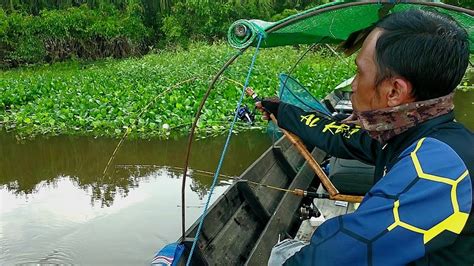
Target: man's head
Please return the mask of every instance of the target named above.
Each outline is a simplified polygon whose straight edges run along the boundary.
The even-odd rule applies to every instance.
[[[353,94],[351,99],[355,110],[360,111],[372,110],[395,106],[414,101],[420,101],[440,97],[451,93],[462,79],[469,61],[469,46],[467,33],[454,21],[448,17],[437,13],[419,10],[410,10],[403,12],[395,13],[378,22],[366,39],[356,60],[358,72],[352,84]]]

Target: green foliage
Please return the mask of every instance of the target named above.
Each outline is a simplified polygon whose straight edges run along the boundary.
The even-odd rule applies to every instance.
[[[465,91],[470,91],[474,90],[474,67],[470,64],[467,69],[465,74],[461,82],[457,88],[458,90]],[[470,56],[471,62],[474,57],[474,55],[472,55]]]
[[[119,10],[125,10],[129,6],[139,1],[137,0],[60,0],[62,1],[54,0],[4,0],[0,2],[0,6],[9,12],[17,11],[23,13],[31,14],[36,16],[43,10],[53,10],[66,9],[72,7],[76,7],[87,4],[90,8],[95,9],[99,9],[103,10],[108,9],[112,7]],[[150,0],[143,0],[146,1],[152,1]]]
[[[20,60],[24,63],[35,63],[44,53],[44,49],[41,42],[39,41],[37,37],[31,34],[34,30],[34,16],[24,16],[17,13],[13,13],[7,16],[4,16],[4,20],[2,28],[2,38],[0,38],[0,53],[2,56],[0,59],[0,65],[2,67],[11,65]]]
[[[163,19],[163,25],[161,29],[164,33],[166,37],[168,42],[179,43],[182,45],[187,46],[188,42],[188,38],[187,37],[188,33],[186,32],[185,25],[181,25],[176,15],[170,15],[172,16],[168,16]]]
[[[5,37],[8,26],[7,15],[5,11],[1,8],[0,9],[0,40],[3,40],[4,36]]]
[[[275,14],[277,15],[272,16],[271,21],[278,21],[288,17],[292,15],[294,15],[298,13],[299,11],[295,9],[286,9],[281,12],[282,13]]]
[[[455,6],[459,6],[468,9],[474,9],[474,4],[472,0],[445,0],[441,2]]]
[[[187,47],[191,40],[215,41],[224,37],[230,24],[239,18],[255,18],[268,20],[274,17],[281,18],[298,10],[302,10],[313,2],[309,0],[290,1],[286,0],[168,0],[46,0],[37,1],[17,0],[0,1],[0,7],[5,8],[0,13],[0,68],[36,63],[61,61],[71,58],[94,59],[112,56],[118,58],[146,53],[151,47],[173,46],[178,43],[181,47]]]
[[[235,10],[230,2],[214,3],[203,3],[200,1],[183,1],[181,2],[177,2],[172,8],[172,12],[163,19],[163,27],[161,28],[167,43],[178,43],[186,47],[190,38],[198,39],[215,38],[223,38],[227,29],[235,18]]]
[[[86,65],[76,62],[62,63],[49,66],[33,67],[4,72],[0,72],[0,123],[7,129],[15,132],[22,137],[63,134],[120,137],[128,128],[133,136],[141,138],[166,137],[170,134],[187,134],[200,101],[212,76],[217,70],[235,51],[222,44],[212,45],[205,45],[201,43],[192,43],[189,50],[164,51],[157,54],[150,54],[141,59],[109,60]],[[331,56],[326,56],[324,49],[309,53],[292,74],[317,95],[322,96],[339,83],[353,75],[354,67]],[[231,119],[242,87],[224,78],[218,84],[205,106],[198,129],[201,136],[224,133]],[[288,70],[304,50],[286,48],[261,50],[250,83],[262,97],[274,95],[278,92],[278,74]],[[225,76],[243,83],[252,55],[252,51],[248,51],[226,71]],[[182,81],[194,77],[194,81],[185,83],[154,100],[160,93]],[[170,126],[170,132],[164,128],[165,123]],[[245,99],[249,106],[253,105],[250,99]],[[240,129],[249,127],[242,123]],[[143,116],[137,115],[144,110]],[[150,108],[145,107],[151,102]]]
[[[10,59],[14,61],[20,61],[28,63],[32,63],[41,62],[45,54],[45,50],[43,44],[41,40],[35,36],[28,35],[30,36],[23,36],[18,39],[18,44],[15,48],[15,51],[11,53]]]
[[[0,64],[6,66],[15,66],[25,64],[36,63],[45,61],[50,62],[72,58],[78,58],[93,59],[111,56],[116,57],[122,57],[128,55],[141,54],[145,49],[143,40],[148,37],[150,32],[143,24],[140,18],[135,15],[137,7],[132,7],[125,12],[120,12],[112,7],[107,10],[92,10],[85,5],[61,10],[42,10],[38,16],[26,15],[14,12],[8,15],[1,11],[0,16],[6,18],[0,29],[0,53],[6,55],[0,58]]]
[[[264,1],[260,0],[235,1],[223,0],[214,1],[204,0],[184,0],[175,2],[171,9],[172,11],[164,17],[162,29],[166,42],[186,44],[187,39],[192,39],[207,40],[225,37],[229,26],[237,19],[246,18],[256,18],[264,20],[269,20],[278,13],[281,17],[288,13],[295,14],[296,8],[303,9],[310,1],[274,1],[268,0]]]

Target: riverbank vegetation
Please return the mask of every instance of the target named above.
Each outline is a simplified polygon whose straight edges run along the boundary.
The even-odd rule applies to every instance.
[[[51,0],[32,1],[20,0],[2,0],[0,4],[0,69],[35,64],[56,62],[71,59],[93,60],[110,57],[119,58],[143,55],[151,51],[168,47],[188,47],[191,41],[206,41],[210,43],[224,37],[230,24],[239,18],[257,18],[265,20],[278,20],[302,10],[328,1],[324,0],[320,1],[302,0],[297,1],[279,0],[250,0],[246,1],[208,0],[159,0]]]
[[[269,21],[276,21],[303,10],[329,2],[329,0],[197,0],[37,0],[0,0],[0,69],[42,63],[50,63],[72,59],[93,60],[110,57],[119,58],[144,55],[152,51],[178,46],[187,48],[192,41],[204,41],[211,43],[224,38],[230,24],[238,19],[245,18],[254,18]],[[474,8],[471,0],[444,0],[445,3],[470,9]]]
[[[132,137],[143,138],[179,136],[187,134],[200,101],[213,75],[226,60],[237,51],[222,43],[211,45],[193,42],[188,50],[179,49],[146,55],[142,58],[117,60],[113,59],[85,63],[78,61],[23,68],[0,72],[0,126],[9,131],[13,131],[20,137],[30,137],[38,135],[56,135],[60,134],[119,137],[128,129]],[[197,131],[201,136],[224,133],[229,124],[239,96],[252,55],[250,50],[235,62],[226,72],[215,88],[205,106]],[[336,57],[328,48],[319,46],[307,55],[296,68],[292,74],[317,97],[321,98],[337,85],[354,74],[355,68],[351,58]],[[249,84],[262,96],[276,95],[279,87],[278,74],[287,73],[307,47],[261,49]],[[474,70],[471,66],[459,88],[463,90],[472,90],[474,86]],[[239,122],[240,129],[251,128],[245,122]],[[255,126],[262,127],[266,124],[257,118]],[[253,104],[249,98],[244,101],[252,110]]]
[[[240,18],[257,18],[270,21],[279,20],[297,12],[328,1],[301,0],[297,1],[279,0],[214,1],[204,0],[100,0],[27,1],[23,0],[2,0],[0,4],[0,70],[0,121],[0,127],[24,137],[62,134],[118,137],[127,132],[137,138],[167,137],[186,134],[211,77],[226,60],[237,51],[230,48],[222,41],[230,24]],[[201,135],[223,133],[231,118],[248,68],[252,52],[247,52],[227,71],[206,104],[198,130]],[[352,59],[341,59],[324,46],[318,46],[304,58],[292,75],[319,97],[323,96],[338,84],[354,74]],[[289,70],[307,46],[300,46],[266,49],[260,53],[250,84],[262,96],[275,95],[278,89],[278,74]],[[473,82],[471,78],[461,84],[463,89],[471,88]],[[469,7],[468,1],[456,1],[463,6]],[[256,125],[261,127],[264,123],[257,120]],[[253,103],[247,100],[246,104],[253,108]],[[250,127],[241,123],[240,127]]]
[[[131,130],[131,135],[141,138],[161,137],[186,134],[211,77],[226,60],[237,51],[222,43],[211,45],[200,43],[193,43],[188,50],[163,51],[156,54],[150,54],[139,59],[107,60],[85,63],[75,61],[54,64],[50,66],[39,66],[0,72],[0,121],[7,130],[14,131],[21,137],[64,134],[119,137],[127,130]],[[229,68],[212,93],[204,109],[198,131],[201,135],[221,133],[227,128],[233,114],[242,86],[235,81],[243,82],[253,53],[248,52]],[[292,74],[318,96],[322,96],[339,83],[353,75],[354,67],[350,60],[337,58],[327,48],[319,47],[307,55]],[[305,49],[287,48],[263,49],[259,55],[250,83],[261,96],[276,95],[278,88],[278,73],[287,72]],[[254,104],[247,98],[246,104],[252,109]],[[264,124],[257,119],[257,125]],[[243,122],[241,127],[248,128]]]

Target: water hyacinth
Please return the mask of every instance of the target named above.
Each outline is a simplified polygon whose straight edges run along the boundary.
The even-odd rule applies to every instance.
[[[188,50],[163,51],[140,58],[121,60],[107,60],[91,63],[72,62],[0,72],[0,122],[6,130],[13,131],[21,137],[30,137],[38,135],[57,135],[61,134],[120,137],[129,128],[131,136],[140,138],[167,137],[187,134],[200,101],[213,75],[230,56],[237,52],[224,44],[209,45],[195,42]],[[229,80],[243,82],[253,52],[248,51],[229,68],[217,85],[206,104],[198,128],[198,135],[203,136],[219,134],[225,131],[232,118],[242,86]],[[311,53],[298,65],[293,75],[319,97],[323,96],[339,83],[353,75],[354,67],[348,59],[343,60],[331,54],[328,50],[321,48]],[[250,83],[261,96],[272,96],[278,92],[278,74],[289,70],[304,51],[304,47],[299,49],[288,47],[261,50]],[[237,131],[253,128],[242,122],[238,126]],[[250,108],[254,105],[249,98],[245,102]],[[256,126],[263,126],[264,122],[257,119]],[[179,82],[193,79],[177,86]],[[170,92],[159,95],[166,90]]]

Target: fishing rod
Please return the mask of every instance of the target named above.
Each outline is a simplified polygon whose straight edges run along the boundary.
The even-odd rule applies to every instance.
[[[340,194],[337,189],[324,172],[308,150],[307,150],[302,141],[299,137],[292,133],[284,129],[280,128],[283,133],[287,138],[297,149],[300,154],[305,158],[308,163],[310,167],[316,174],[319,178],[325,189],[328,191],[330,199],[335,200],[345,201],[354,203],[358,203],[362,201],[363,196],[349,195]],[[250,87],[246,89],[247,95],[253,98],[255,102],[260,102],[261,100],[255,92]],[[270,113],[270,117],[274,124],[278,126],[278,122],[274,115]]]
[[[136,121],[142,116],[145,112],[157,99],[175,88],[179,87],[183,84],[187,83],[196,79],[196,77],[193,77],[188,79],[181,81],[177,83],[173,86],[168,87],[168,88],[157,95],[144,107],[138,115]],[[102,175],[102,179],[104,179],[107,172],[117,153],[127,136],[131,133],[132,129],[132,127],[128,127],[125,131],[122,137],[119,142],[115,148],[104,169]]]
[[[300,138],[294,134],[284,129],[280,128],[283,133],[288,139],[297,149],[300,154],[305,158],[309,165],[312,170],[314,171],[329,194],[329,198],[333,200],[348,201],[346,202],[358,203],[362,202],[364,196],[350,195],[340,194],[340,193],[321,168],[321,167],[315,160],[311,154],[306,148],[304,144]],[[254,99],[255,103],[256,102],[262,101],[255,92],[254,92],[252,88],[248,87],[246,89],[246,94]],[[278,122],[276,118],[273,114],[270,114],[270,117],[273,123],[278,126]],[[241,83],[225,76],[224,78],[238,85],[242,85]],[[288,192],[295,194],[295,191],[285,190]]]
[[[300,189],[286,189],[269,185],[261,183],[248,180],[241,179],[240,181],[243,181],[257,186],[261,186],[267,188],[284,192],[287,192],[297,196],[315,198],[326,199],[330,199],[330,195],[329,195],[322,193],[317,193],[317,192]]]

